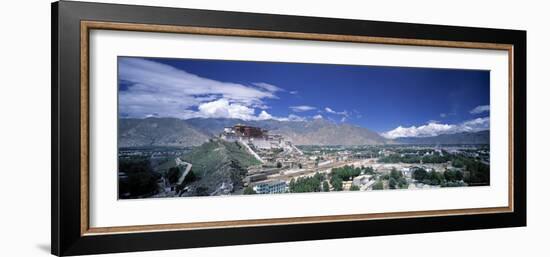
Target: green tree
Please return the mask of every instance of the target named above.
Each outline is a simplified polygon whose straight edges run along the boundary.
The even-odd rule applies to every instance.
[[[464,163],[460,158],[456,158],[452,160],[452,165],[453,167],[460,168],[464,167]]]
[[[395,179],[396,180],[397,180],[402,177],[403,177],[403,175],[401,171],[398,171],[394,168],[393,167],[390,173],[390,177]]]
[[[333,176],[335,175],[331,176],[331,180],[330,182],[335,192],[336,191],[342,191],[343,189],[343,179],[338,176]]]
[[[379,181],[376,182],[372,187],[373,190],[382,190],[384,189],[383,182],[379,180]]]
[[[450,169],[452,170],[445,170],[444,175],[445,179],[448,181],[459,181],[463,180],[463,174],[460,170],[456,170]]]
[[[277,162],[276,165],[277,168],[282,168],[282,163],[281,162]]]
[[[403,189],[404,189],[408,188],[408,184],[407,180],[403,177],[402,177],[397,180],[398,184],[398,188]]]
[[[322,185],[324,193],[325,192],[329,192],[330,190],[329,183],[325,180]]]
[[[413,171],[413,178],[418,181],[422,181],[426,178],[427,174],[427,172],[426,170],[422,168],[418,168]]]
[[[186,176],[183,182],[185,183],[189,183],[194,181],[197,180],[197,177],[194,172],[193,169],[191,169]]]
[[[126,178],[120,178],[118,182],[119,198],[138,198],[155,194],[158,190],[157,180],[161,178],[161,174],[154,172],[152,169],[148,158],[131,158],[129,159],[121,159],[119,162],[119,172],[125,174]]]
[[[396,189],[397,187],[397,181],[392,177],[390,177],[389,182],[389,188],[392,189]]]
[[[446,155],[441,156],[438,154],[435,154],[431,155],[423,156],[422,159],[423,163],[444,163],[449,161],[449,157]]]
[[[173,184],[177,182],[179,178],[180,174],[180,169],[177,167],[171,167],[166,174],[166,178],[167,178],[170,184]]]
[[[464,179],[464,175],[462,171],[458,170],[455,170],[455,179],[456,181],[460,181]]]
[[[322,190],[321,185],[321,181],[324,180],[324,175],[319,173],[317,173],[313,176],[307,177],[301,177],[295,180],[293,178],[289,183],[289,190],[291,193],[310,192],[318,192]]]
[[[442,184],[445,180],[444,176],[442,173],[438,172],[432,170],[432,171],[429,172],[424,180],[428,182],[427,184],[434,185],[438,185]]]
[[[370,167],[365,168],[365,174],[371,175],[374,174],[374,170],[373,168],[369,166]]]
[[[331,171],[331,176],[336,176],[340,177],[343,181],[349,181],[356,177],[360,175],[362,170],[359,167],[355,168],[354,166],[350,166],[346,165],[346,166],[338,168],[333,168]]]
[[[352,185],[350,188],[350,191],[359,191],[360,189],[360,187],[356,185]]]
[[[466,165],[465,169],[469,172],[468,176],[464,178],[464,181],[470,185],[473,186],[489,185],[490,183],[490,169],[489,165],[487,165],[475,160],[469,160],[469,161]]]
[[[244,194],[246,195],[257,194],[257,192],[251,187],[249,186],[244,189]]]

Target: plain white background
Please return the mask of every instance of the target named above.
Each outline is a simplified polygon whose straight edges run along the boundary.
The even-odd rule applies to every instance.
[[[528,30],[528,85],[527,89],[528,127],[528,228],[518,228],[437,233],[300,242],[223,247],[120,254],[116,256],[292,256],[296,255],[309,256],[418,256],[513,255],[548,256],[548,234],[550,214],[550,173],[547,159],[549,140],[550,81],[548,77],[548,60],[550,56],[550,34],[546,25],[550,20],[545,1],[426,1],[420,0],[353,1],[349,0],[327,1],[299,1],[295,0],[259,1],[234,0],[230,1],[174,1],[118,1],[111,2],[150,4],[208,9],[379,20],[454,25],[519,29]],[[0,86],[2,90],[0,94],[0,158],[1,162],[0,197],[0,256],[45,256],[49,254],[50,216],[50,0],[36,0],[32,1],[12,1],[3,5],[1,19],[2,34],[0,42]]]

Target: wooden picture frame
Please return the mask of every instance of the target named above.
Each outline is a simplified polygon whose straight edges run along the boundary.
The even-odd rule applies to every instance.
[[[522,226],[526,225],[526,31],[382,22],[229,12],[61,1],[52,3],[52,255],[72,255],[230,245],[384,235]],[[501,207],[338,215],[165,224],[161,221],[156,224],[130,226],[90,227],[89,162],[90,125],[89,120],[89,34],[91,30],[131,31],[264,38],[422,46],[477,49],[495,49],[508,51],[509,128],[508,133],[509,144],[508,159],[509,167],[508,176],[508,206]]]

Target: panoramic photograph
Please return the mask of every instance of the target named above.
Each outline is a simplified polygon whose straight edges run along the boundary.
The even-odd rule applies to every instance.
[[[310,193],[334,193],[346,191],[413,190],[440,190],[447,187],[490,186],[490,71],[476,70],[351,65],[136,57],[119,56],[118,63],[118,199]]]

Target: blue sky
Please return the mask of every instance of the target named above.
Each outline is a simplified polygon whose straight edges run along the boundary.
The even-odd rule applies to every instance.
[[[368,66],[230,61],[209,60],[119,57],[119,111],[122,117],[175,117],[184,119],[198,117],[226,117],[246,119],[273,119],[297,121],[321,118],[340,123],[348,123],[374,130],[389,138],[405,136],[430,136],[447,133],[489,129],[489,71]]]

